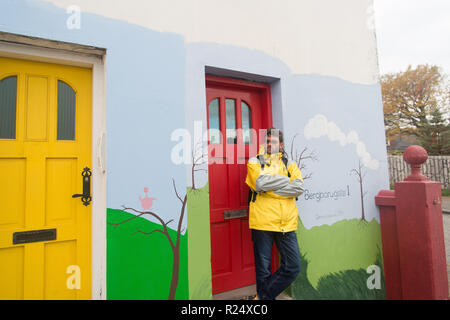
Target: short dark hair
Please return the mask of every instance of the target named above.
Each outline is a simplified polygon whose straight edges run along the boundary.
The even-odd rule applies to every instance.
[[[276,128],[275,128],[271,127],[273,128],[268,128],[266,132],[266,138],[269,137],[273,136],[278,137],[280,143],[283,143],[284,141],[283,134],[281,130]]]

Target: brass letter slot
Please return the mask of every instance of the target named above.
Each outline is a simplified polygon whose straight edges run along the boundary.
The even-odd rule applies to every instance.
[[[224,219],[232,219],[246,217],[248,216],[248,209],[243,209],[239,210],[234,210],[224,211]]]
[[[35,242],[47,241],[56,240],[56,229],[46,229],[44,230],[36,230],[21,232],[17,232],[13,233],[13,244],[21,244]]]

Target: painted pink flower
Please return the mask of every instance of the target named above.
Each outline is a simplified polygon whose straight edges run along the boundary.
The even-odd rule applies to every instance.
[[[141,200],[141,205],[144,210],[148,210],[151,209],[153,202],[153,200],[156,200],[156,198],[150,197],[148,197],[148,191],[149,191],[148,187],[145,187],[144,189],[145,197],[143,198],[142,199],[140,195],[139,198],[140,202]]]

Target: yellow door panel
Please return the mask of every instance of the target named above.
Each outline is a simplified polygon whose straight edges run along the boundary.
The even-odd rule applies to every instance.
[[[43,285],[44,279],[43,275],[44,275],[43,269],[44,265],[44,243],[39,242],[24,244],[25,249],[24,264],[24,299],[31,300],[31,299],[36,300],[36,299],[40,300],[44,299],[43,291],[45,290]]]
[[[77,288],[68,290],[68,286],[70,287],[76,285],[77,278],[71,279],[71,273],[67,274],[67,270],[72,266],[77,265],[77,245],[76,240],[72,240],[68,241],[63,241],[45,244],[45,268],[44,272],[45,284],[44,283],[45,291],[45,299],[77,299]]]
[[[4,248],[0,249],[0,261],[3,263],[0,263],[0,282],[2,286],[0,292],[0,299],[23,299],[23,291],[24,287],[23,283],[24,277],[24,246],[19,246],[17,247]]]
[[[12,159],[10,158],[2,158],[0,162],[1,183],[5,185],[0,194],[0,198],[2,209],[0,216],[0,229],[15,227],[20,228],[24,226],[25,216],[25,189],[26,167],[26,160],[19,158]]]
[[[81,194],[83,190],[81,173],[85,167],[91,168],[92,74],[90,69],[84,68],[0,57],[0,86],[3,79],[13,76],[17,79],[17,91],[15,115],[15,135],[0,138],[0,299],[91,299],[91,206],[84,206],[80,198],[72,198],[72,194]],[[44,233],[31,231],[56,229],[56,240],[38,237]],[[11,96],[0,98],[0,105],[8,100],[11,104]]]
[[[47,141],[48,126],[49,92],[49,80],[47,77],[27,75],[26,78],[26,104],[25,108],[26,116],[26,140],[36,140]]]
[[[76,211],[79,201],[75,201],[70,197],[74,194],[78,193],[76,181],[80,180],[80,173],[77,169],[77,158],[67,159],[66,158],[52,159],[48,158],[46,165],[46,176],[45,180],[46,184],[46,208],[45,212],[46,224],[49,225],[57,223],[61,224],[76,223]],[[65,182],[62,186],[61,184],[61,180]]]

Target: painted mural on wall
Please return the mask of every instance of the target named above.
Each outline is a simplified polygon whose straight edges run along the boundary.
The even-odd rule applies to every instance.
[[[139,234],[150,236],[158,233],[162,234],[167,242],[165,246],[163,240],[159,238],[156,242],[149,242],[149,249],[157,247],[161,249],[168,246],[171,250],[172,261],[168,263],[160,261],[160,255],[154,255],[152,263],[155,265],[161,264],[166,265],[171,265],[171,279],[168,292],[167,300],[174,300],[177,295],[180,277],[180,273],[186,276],[187,272],[186,266],[187,261],[183,261],[184,269],[180,270],[181,258],[186,258],[187,248],[187,231],[183,226],[183,222],[186,215],[188,199],[189,194],[195,208],[195,198],[197,192],[201,192],[205,188],[196,189],[195,180],[196,171],[206,170],[199,167],[204,164],[207,155],[200,152],[198,147],[192,151],[191,157],[192,161],[191,169],[192,185],[188,188],[184,196],[180,195],[177,189],[175,180],[172,178],[173,191],[180,204],[180,211],[178,221],[174,221],[174,219],[166,220],[152,209],[153,201],[158,199],[148,196],[149,187],[144,188],[144,197],[138,196],[142,209],[122,206],[119,216],[130,216],[126,219],[119,220],[114,213],[118,213],[118,210],[110,211],[108,225],[115,227],[108,234],[112,240],[115,236],[114,232],[118,227],[135,221],[139,221],[133,225],[135,231],[129,234],[132,236]],[[149,287],[148,290],[158,293],[165,292],[163,283],[159,288]],[[153,273],[147,273],[147,281],[151,278],[160,279],[160,273],[157,272]],[[177,296],[182,299],[187,299],[188,291],[183,285],[182,292]],[[149,216],[156,219],[157,223],[150,223],[144,219],[137,219]],[[176,229],[170,228],[168,225],[174,222],[178,223]],[[118,254],[113,246],[110,250],[112,255]],[[120,265],[115,264],[115,269],[120,268]],[[140,224],[145,225],[145,229],[140,226]],[[140,267],[139,263],[133,267]],[[193,209],[191,214],[196,214]],[[128,242],[131,240],[124,240]]]
[[[380,224],[372,211],[367,217],[364,211],[363,197],[367,195],[364,183],[368,173],[377,169],[377,162],[364,153],[360,152],[365,162],[357,157],[353,159],[353,163],[357,163],[357,168],[350,168],[340,173],[347,178],[347,185],[341,190],[319,194],[304,194],[299,199],[300,222],[297,232],[299,240],[301,256],[301,273],[291,287],[290,293],[294,299],[385,299],[385,291],[381,244]],[[316,183],[324,183],[315,178],[317,172],[323,170],[320,164],[328,161],[320,158],[320,150],[327,145],[316,144],[311,141],[308,146],[301,145],[309,139],[297,139],[301,135],[297,133],[293,137],[286,151],[302,170],[305,179],[305,187],[309,188]],[[190,269],[197,278],[190,284],[190,299],[209,299],[211,290],[211,275],[209,267],[209,238],[203,232],[196,232],[199,243],[208,244],[199,256],[191,260],[196,262]],[[346,200],[352,201],[352,208],[347,217],[332,223],[323,223],[324,217],[333,218],[334,214],[313,216],[316,225],[306,229],[302,217],[310,215],[303,204],[306,199],[316,204],[321,202],[328,201],[326,208],[331,211],[340,209],[339,201]],[[195,212],[202,208],[204,225],[195,227],[197,231],[208,229],[207,223],[209,216],[209,205],[208,184],[193,196]],[[356,149],[359,142],[356,132],[352,132],[350,136]],[[203,219],[193,212],[192,220],[199,222]],[[197,268],[203,268],[202,272],[196,273]],[[359,145],[360,151],[364,149]],[[301,142],[296,144],[296,139]],[[333,161],[339,160],[335,157]]]
[[[343,299],[347,300],[378,299],[385,299],[385,291],[379,225],[375,220],[362,225],[359,219],[339,221],[331,225],[317,226],[308,231],[300,221],[297,233],[300,242],[301,264],[301,270],[299,275],[292,285],[291,291],[294,299]],[[378,238],[378,243],[373,242]]]
[[[138,197],[141,203],[142,210],[138,210],[134,208],[123,206],[122,212],[128,213],[132,212],[134,215],[127,219],[117,222],[108,222],[108,224],[117,227],[123,224],[128,223],[143,216],[148,215],[156,219],[160,223],[152,229],[154,230],[144,230],[137,225],[135,225],[136,231],[130,235],[141,234],[149,236],[156,233],[160,233],[164,236],[168,243],[172,253],[172,268],[170,285],[168,297],[169,300],[174,300],[178,288],[180,268],[180,252],[181,238],[183,230],[181,229],[186,210],[187,194],[182,198],[179,194],[176,187],[175,181],[173,179],[173,186],[176,196],[181,203],[180,214],[176,230],[171,229],[175,232],[175,237],[172,236],[168,226],[170,223],[174,222],[173,219],[166,221],[156,213],[150,210],[153,202],[157,198],[148,197],[148,188],[144,187],[145,198]],[[160,262],[156,259],[155,255],[153,263],[157,264]],[[155,277],[159,277],[156,273]]]
[[[314,147],[315,160],[308,164],[308,169],[314,173],[305,183],[305,193],[300,197],[298,202],[300,221],[297,233],[299,240],[302,266],[300,275],[292,285],[291,292],[295,299],[385,299],[385,293],[380,226],[378,213],[371,200],[376,190],[372,186],[379,175],[380,161],[368,152],[369,147],[360,139],[357,130],[351,129],[346,132],[335,122],[330,120],[323,114],[315,114],[304,122],[303,141]],[[352,125],[351,121],[345,121],[344,126]]]
[[[173,279],[173,251],[167,239],[169,236],[175,243],[179,235],[179,251],[178,282],[174,299],[188,299],[189,291],[188,285],[187,262],[188,257],[187,248],[187,234],[178,235],[177,231],[167,226],[165,231],[162,225],[119,209],[112,209],[108,208],[107,215],[108,226],[107,231],[107,263],[108,267],[107,278],[107,299],[123,299],[164,300],[173,295],[170,290]],[[129,221],[116,228],[115,224],[125,221]],[[156,232],[150,236],[146,233]],[[143,233],[135,231],[140,229]]]

